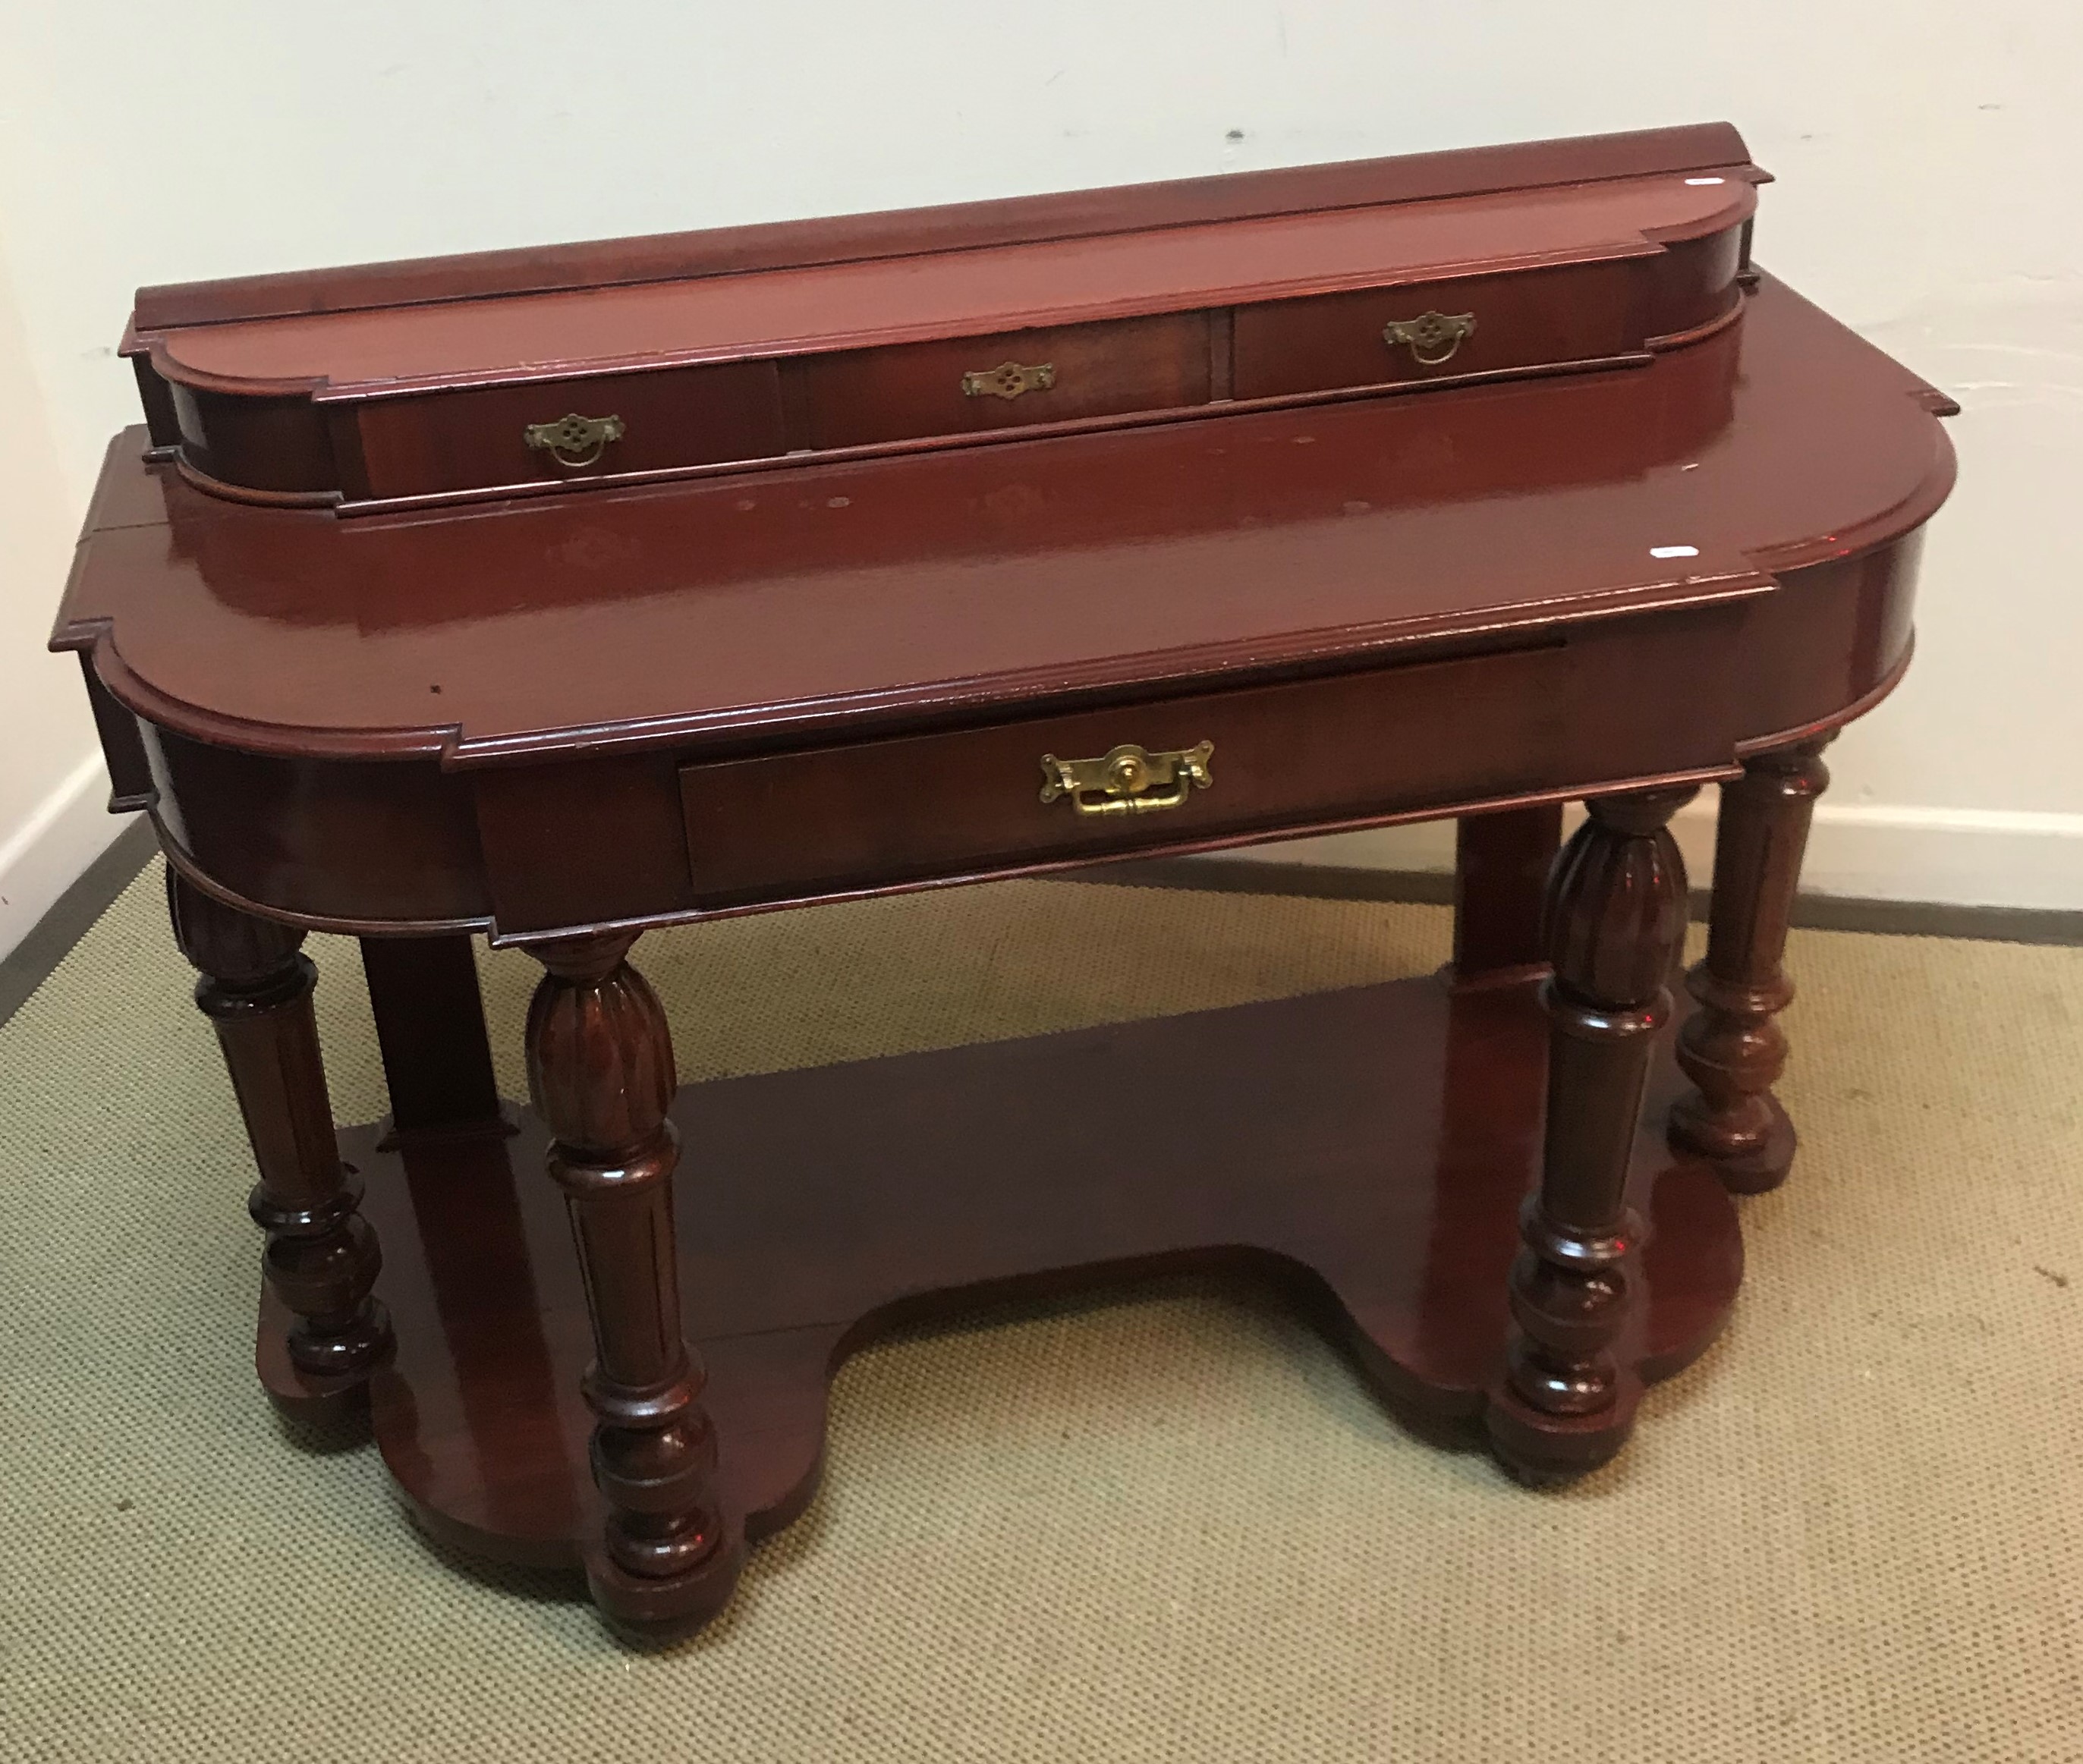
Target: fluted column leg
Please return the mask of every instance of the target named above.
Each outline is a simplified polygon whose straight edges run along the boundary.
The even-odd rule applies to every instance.
[[[1523,1480],[1547,1483],[1582,1473],[1613,1457],[1629,1433],[1641,1387],[1622,1341],[1641,1296],[1630,1261],[1640,1226],[1625,1205],[1625,1187],[1654,1035],[1667,1023],[1671,1003],[1666,987],[1686,919],[1687,890],[1683,861],[1665,824],[1692,791],[1677,788],[1603,798],[1587,804],[1591,817],[1561,850],[1550,877],[1545,937],[1553,974],[1543,992],[1550,1020],[1545,1137],[1541,1184],[1522,1210],[1522,1247],[1509,1279],[1515,1331],[1486,1414],[1489,1433],[1498,1457]]]
[[[1777,1019],[1794,994],[1782,964],[1789,923],[1815,800],[1828,783],[1828,771],[1819,755],[1829,736],[1747,759],[1742,777],[1722,787],[1708,953],[1687,975],[1687,988],[1701,1006],[1682,1030],[1677,1059],[1696,1087],[1673,1106],[1669,1125],[1672,1142],[1711,1159],[1728,1188],[1740,1193],[1762,1192],[1782,1182],[1794,1156],[1798,1136],[1771,1088],[1785,1067],[1789,1043]]]
[[[265,1278],[294,1320],[285,1345],[293,1365],[315,1384],[314,1395],[357,1384],[387,1355],[391,1344],[390,1320],[370,1293],[382,1261],[374,1231],[357,1212],[361,1187],[341,1167],[311,1002],[316,971],[301,950],[303,931],[239,910],[204,893],[168,867],[169,909],[177,945],[201,974],[195,999],[214,1026],[248,1133],[260,1178],[248,1200],[251,1215],[266,1233]]]
[[[594,1477],[610,1507],[599,1547],[588,1555],[589,1577],[596,1601],[611,1618],[632,1625],[688,1626],[711,1617],[729,1597],[742,1550],[716,1502],[716,1438],[700,1398],[705,1371],[682,1337],[672,1188],[679,1145],[668,1112],[677,1084],[666,1019],[654,993],[624,959],[634,935],[611,934],[547,943],[533,950],[547,969],[531,1002],[527,1026],[528,1074],[534,1104],[553,1133],[547,1168],[566,1194],[597,1351],[584,1378],[584,1395],[597,1420],[590,1453]]]

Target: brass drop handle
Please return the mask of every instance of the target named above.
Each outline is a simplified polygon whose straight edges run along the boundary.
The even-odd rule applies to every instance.
[[[1134,744],[1120,745],[1098,759],[1058,760],[1053,755],[1043,755],[1041,763],[1046,781],[1039,796],[1045,805],[1067,795],[1079,815],[1096,816],[1143,813],[1181,807],[1192,788],[1211,788],[1212,741],[1204,741],[1189,750],[1152,753]]]
[[[1428,367],[1443,365],[1454,356],[1463,342],[1477,331],[1477,320],[1472,313],[1449,315],[1432,310],[1409,320],[1392,321],[1383,328],[1384,342],[1392,348],[1407,344],[1418,364]]]
[[[617,414],[596,418],[571,413],[556,421],[527,425],[523,433],[526,445],[532,449],[547,450],[558,464],[571,470],[582,469],[599,461],[607,445],[621,438],[626,431],[623,421]]]
[[[992,395],[1011,401],[1031,390],[1046,390],[1054,386],[1057,369],[1052,362],[1029,366],[1009,361],[991,369],[965,373],[960,381],[962,395],[968,397]]]

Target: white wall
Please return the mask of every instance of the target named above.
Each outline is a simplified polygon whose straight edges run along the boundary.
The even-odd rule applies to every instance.
[[[121,823],[105,813],[108,786],[76,661],[44,652],[86,493],[53,444],[53,424],[20,317],[11,277],[3,209],[0,210],[0,955],[10,949],[118,832]]]
[[[1832,750],[1838,783],[1812,846],[1810,882],[1839,893],[2083,907],[2083,697],[2071,677],[2083,648],[2083,546],[2064,496],[2083,454],[2083,9],[2066,0],[1611,1],[1593,8],[1541,0],[1058,0],[1016,8],[966,0],[628,1],[608,7],[545,0],[372,0],[353,7],[200,0],[175,9],[97,0],[0,11],[0,289],[12,282],[26,369],[0,352],[6,432],[40,401],[30,465],[49,481],[18,491],[10,454],[0,686],[0,848],[66,788],[87,745],[83,718],[53,724],[45,701],[78,690],[33,644],[59,585],[54,538],[77,524],[108,430],[134,417],[129,375],[111,356],[135,283],[889,206],[1726,116],[1782,182],[1764,192],[1760,259],[1963,399],[1963,484],[1928,549],[1919,662],[1898,697]],[[1333,849],[1349,862],[1410,850],[1409,836],[1367,835]]]

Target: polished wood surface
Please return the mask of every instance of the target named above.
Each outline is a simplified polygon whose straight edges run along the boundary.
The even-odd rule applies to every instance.
[[[1703,719],[1676,741],[1666,732],[1687,728],[1701,675],[1740,629],[1741,604],[1730,601],[1627,634],[1596,627],[1570,643],[1493,639],[1479,653],[1212,694],[784,755],[691,764],[680,770],[693,897],[705,908],[792,897],[809,890],[848,892],[938,875],[1097,856],[1181,837],[1233,838],[1288,825],[1359,821],[1383,803],[1466,802],[1512,792],[1532,754],[1563,775],[1625,777],[1663,770],[1712,773],[1726,752]],[[1160,817],[1081,816],[1067,800],[1039,803],[1042,756],[1101,756],[1124,741],[1156,751],[1185,751],[1211,741],[1213,784]]]
[[[1909,532],[1950,487],[1952,462],[1941,428],[1903,410],[1942,404],[1925,385],[1790,293],[1767,283],[1736,328],[1637,372],[1489,387],[1420,403],[1388,399],[843,466],[795,466],[784,475],[489,508],[440,520],[332,518],[230,506],[198,495],[122,437],[111,454],[57,633],[65,646],[93,649],[110,622],[122,629],[99,671],[131,707],[196,738],[289,756],[448,757],[465,765],[571,749],[581,730],[624,749],[789,737],[975,715],[1002,704],[1329,662],[1443,639],[1692,605],[1880,547]],[[1837,710],[1883,675],[1899,644],[1845,655],[1836,630],[1826,661],[1794,676],[1809,703],[1762,702],[1746,740],[1794,710]],[[1654,558],[1667,541],[1697,556]]]
[[[259,1171],[247,1209],[267,1234],[264,1267],[269,1291],[289,1318],[282,1340],[293,1393],[329,1399],[361,1383],[392,1349],[391,1326],[382,1305],[370,1296],[382,1263],[377,1239],[358,1211],[361,1180],[340,1158],[311,1001],[315,967],[301,952],[303,932],[239,911],[204,893],[171,868],[167,873],[168,906],[177,947],[201,974],[194,998],[215,1028]]]
[[[614,448],[618,465],[625,474],[644,475],[753,458],[779,458],[790,445],[773,361],[725,361],[661,370],[640,376],[604,375],[559,382],[547,402],[543,389],[497,385],[458,391],[441,399],[372,401],[355,414],[354,428],[340,442],[352,449],[369,498],[467,492],[485,484],[560,483],[567,475],[546,452],[527,446],[524,431],[533,423],[558,419],[570,410],[615,414],[627,426]],[[281,472],[288,456],[275,449],[264,458]],[[217,462],[192,449],[190,456],[207,472]]]
[[[1546,964],[1547,948],[1542,935],[1548,875],[1561,844],[1562,806],[1549,802],[1522,808],[1461,817],[1456,823],[1453,950],[1450,972],[1459,985],[1484,984],[1496,977],[1520,978]]]
[[[536,293],[1045,239],[1070,239],[1163,226],[1188,225],[1684,171],[1738,168],[1758,179],[1738,131],[1728,123],[1711,123],[1282,168],[888,212],[641,237],[142,288],[133,315],[141,331],[454,299],[469,293]]]
[[[1529,1483],[1575,1476],[1620,1448],[1643,1382],[1682,1366],[1722,1326],[1742,1271],[1730,1193],[1777,1181],[1794,1145],[1777,1102],[1784,930],[1825,741],[1891,690],[1908,664],[1920,530],[1953,482],[1942,396],[1745,262],[1752,169],[1730,132],[1608,142],[919,216],[165,293],[141,381],[154,430],[119,437],[104,471],[53,641],[80,653],[120,804],[150,808],[174,871],[175,925],[224,1043],[264,1180],[263,1381],[285,1403],[339,1407],[365,1384],[388,1465],[434,1529],[490,1553],[579,1565],[612,1622],[650,1633],[705,1621],[729,1595],[745,1541],[800,1512],[820,1462],[826,1378],[851,1344],[906,1316],[1166,1267],[1248,1264],[1302,1296],[1392,1401],[1477,1437]],[[1454,964],[1436,978],[1067,1035],[677,1090],[663,1011],[626,956],[644,927],[1147,853],[1452,815],[1461,825]],[[336,402],[323,443],[360,473],[480,489],[480,437],[517,415],[501,364],[547,312],[576,352],[599,345],[581,308],[641,352],[639,378],[733,373],[667,403],[711,437],[720,475],[356,517],[210,495],[167,432],[242,399],[289,499],[304,495],[311,388],[157,379],[183,324],[252,368],[311,345],[344,373],[438,358],[445,417]],[[1352,335],[1384,323],[1378,288],[1299,249],[1276,316],[1254,295],[1163,310],[1202,252],[1371,238],[1368,206],[1418,193],[1439,212],[1394,222],[1525,243],[1533,256],[1493,286],[1508,345],[1552,358],[1635,336],[1599,328],[1625,271],[1641,359],[1404,396],[1354,396]],[[729,275],[786,277],[805,314],[910,251],[959,258],[909,331],[755,360],[688,361],[640,314],[734,312]],[[952,438],[921,395],[1004,318],[1005,264],[1048,238],[1069,420],[966,412]],[[361,934],[394,1115],[333,1142],[298,937],[307,925]],[[497,1101],[466,933],[527,944],[545,965],[527,1034],[532,1112]],[[1686,883],[1665,822],[1702,783],[1726,787],[1712,934],[1675,1050],[1667,1030]],[[1691,209],[1623,248],[1543,260],[1557,216],[1633,210],[1646,182]],[[1466,340],[1472,371],[1525,368],[1486,324]],[[733,424],[763,411],[775,457],[746,468]],[[1591,817],[1550,866],[1567,798]],[[1658,334],[1665,293],[1707,321]],[[1535,196],[1567,162],[1581,191]]]
[[[1687,1024],[1677,1057],[1696,1088],[1675,1105],[1670,1121],[1674,1142],[1713,1158],[1732,1191],[1763,1192],[1784,1180],[1797,1147],[1795,1129],[1770,1088],[1786,1065],[1789,1043],[1777,1019],[1794,994],[1781,961],[1814,804],[1829,780],[1821,753],[1829,738],[1825,736],[1791,747],[1751,756],[1740,776],[1722,785],[1709,951],[1687,977],[1687,988],[1702,1008]]]
[[[268,505],[338,505],[349,512],[737,469],[805,452],[957,444],[989,432],[1154,420],[1191,409],[1642,360],[1734,315],[1761,174],[1728,129],[1650,131],[1630,141],[1555,142],[1502,162],[1493,150],[1240,176],[1219,196],[1202,182],[856,220],[849,251],[827,230],[764,230],[682,241],[691,271],[657,277],[630,272],[664,242],[606,242],[564,259],[582,285],[512,288],[509,255],[394,268],[395,285],[443,293],[371,299],[382,275],[315,273],[286,313],[251,285],[146,291],[126,340],[156,445],[210,492]],[[1466,339],[1420,345],[1384,328],[1445,310],[1475,323]],[[529,428],[589,412],[614,422],[571,448],[530,445]],[[1047,368],[1011,398],[980,395],[974,379],[1010,361]],[[1711,173],[1699,164],[1709,141],[1726,155]]]
[[[551,1134],[545,1167],[565,1196],[595,1349],[579,1386],[596,1420],[587,1456],[607,1511],[600,1542],[587,1550],[587,1572],[595,1598],[612,1617],[638,1624],[703,1621],[721,1607],[735,1582],[742,1535],[718,1506],[714,1488],[717,1451],[715,1429],[702,1400],[706,1368],[682,1336],[673,1177],[679,1157],[679,1135],[667,1115],[678,1087],[666,1018],[654,993],[625,959],[633,935],[606,934],[538,946],[546,971],[530,1006],[526,1036],[530,1099]]]
[[[375,390],[389,396],[514,377],[555,378],[576,368],[716,360],[984,336],[1068,322],[1105,322],[1249,302],[1253,296],[1300,298],[1385,282],[1417,288],[1498,262],[1661,258],[1654,240],[1731,234],[1756,212],[1754,186],[1732,171],[1717,182],[1673,174],[1531,191],[1462,196],[1416,204],[1274,215],[1201,226],[1168,224],[1063,242],[1042,241],[562,293],[473,299],[205,327],[163,334],[153,358],[178,387],[265,391],[311,382],[331,395]],[[1616,274],[1593,289],[1623,305],[1640,278]],[[1687,331],[1718,315],[1729,295],[1712,306],[1674,314]],[[1639,315],[1632,327],[1634,347],[1645,340]]]
[[[393,1132],[400,1135],[471,1131],[500,1125],[502,1117],[471,940],[454,935],[423,938],[369,938],[361,941],[362,961],[391,1105]]]
[[[1667,129],[1642,129],[1295,167],[915,209],[552,246],[184,283],[139,289],[134,316],[141,331],[450,299],[476,293],[541,293],[883,256],[1095,235],[1388,202],[1410,202],[1557,184],[1585,184],[1677,171],[1709,173],[1733,167],[1759,179],[1740,135],[1727,123],[1690,123]]]
[[[1021,829],[971,843],[959,875],[1008,874],[1121,852],[1201,850],[1274,831],[1316,831],[1735,772],[1745,752],[1780,748],[1874,703],[1907,664],[1918,527],[1950,487],[1953,465],[1930,389],[1768,278],[1737,327],[1637,371],[1476,389],[1413,405],[1389,399],[872,462],[406,521],[241,508],[202,496],[120,442],[107,469],[55,640],[89,653],[120,777],[144,773],[176,861],[231,897],[315,926],[351,931],[488,927],[503,937],[646,922],[950,878],[949,844],[975,817]],[[1040,802],[1036,717],[1087,716],[1099,754],[1122,740],[1155,747],[1181,694],[1263,690],[1298,702],[1273,751],[1219,741],[1218,784],[1174,812],[1080,828]],[[718,796],[741,760],[812,782],[826,802],[868,778],[921,846],[781,887],[787,821],[741,824],[707,901],[691,855],[685,768],[712,766]],[[1442,703],[1391,753],[1318,738],[1364,703],[1391,719],[1445,667],[1497,682]],[[921,785],[877,771],[871,740],[900,736],[953,757]],[[1242,791],[1254,769],[1282,766],[1299,738],[1316,745],[1291,775],[1310,796],[1276,809]],[[1003,757],[980,793],[964,773],[987,749]],[[1542,677],[1532,703],[1506,690],[1529,669]]]
[[[687,1147],[675,1180],[687,1331],[707,1363],[724,1511],[749,1536],[768,1535],[802,1512],[822,1466],[828,1381],[846,1355],[890,1327],[1029,1295],[1098,1289],[1168,1268],[1225,1268],[1288,1291],[1352,1354],[1356,1371],[1414,1427],[1473,1441],[1510,1324],[1506,1296],[1520,1204],[1540,1167],[1545,1024],[1534,981],[1457,990],[1427,978],[1045,1036],[707,1083],[682,1089],[671,1114]],[[369,1178],[368,1209],[390,1247],[380,1292],[399,1320],[399,1355],[372,1391],[376,1434],[392,1474],[436,1530],[477,1551],[522,1561],[578,1566],[604,1511],[586,1471],[592,1416],[577,1393],[591,1348],[585,1296],[552,1188],[540,1175],[547,1133],[531,1114],[518,1137],[424,1140],[380,1150],[381,1125],[344,1131],[343,1151]],[[1635,1138],[1628,1197],[1649,1227],[1629,1252],[1641,1295],[1625,1349],[1630,1374],[1654,1380],[1682,1369],[1722,1327],[1743,1272],[1736,1213],[1709,1163],[1667,1148],[1654,1121],[1684,1084],[1664,1054],[1653,1074],[1649,1122]],[[271,1300],[262,1318],[263,1357],[278,1333]]]
[[[1515,1329],[1485,1415],[1491,1441],[1503,1462],[1523,1479],[1537,1483],[1576,1474],[1610,1459],[1630,1433],[1640,1387],[1627,1340],[1641,1303],[1631,1256],[1642,1226],[1627,1209],[1627,1191],[1654,1038],[1667,1025],[1671,1002],[1667,989],[1687,921],[1688,892],[1684,863],[1666,823],[1693,793],[1679,788],[1595,799],[1551,871],[1543,927],[1551,974],[1540,990],[1549,1020],[1545,1122],[1540,1186],[1520,1211],[1522,1248],[1510,1270],[1510,1291]]]
[[[805,408],[801,441],[813,450],[839,449],[936,435],[985,435],[996,431],[1206,405],[1214,395],[1215,331],[1208,311],[1133,317],[1101,324],[1041,326],[993,335],[937,340],[832,354],[801,364]],[[993,369],[1007,361],[1048,365],[1050,383],[1010,399],[963,393],[965,374]],[[1389,353],[1377,335],[1374,340],[1384,361]]]

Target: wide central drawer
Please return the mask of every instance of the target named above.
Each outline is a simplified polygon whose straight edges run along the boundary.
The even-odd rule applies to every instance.
[[[973,875],[1147,849],[1414,814],[1528,791],[1726,765],[1731,749],[1722,668],[1734,608],[1709,606],[1631,625],[1625,643],[1598,625],[1521,648],[846,745],[684,765],[678,774],[695,902],[715,908]]]

